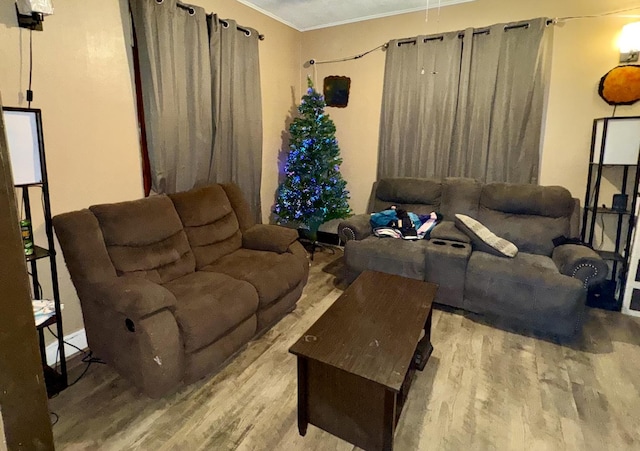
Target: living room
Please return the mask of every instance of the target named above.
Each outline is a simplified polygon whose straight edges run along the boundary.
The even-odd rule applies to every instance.
[[[341,169],[351,195],[350,205],[354,213],[364,213],[376,178],[385,53],[379,49],[359,59],[338,63],[309,65],[309,60],[326,61],[360,54],[393,39],[467,29],[540,17],[565,18],[553,26],[553,50],[540,159],[539,184],[563,186],[584,202],[593,118],[611,117],[613,108],[598,97],[598,84],[602,76],[619,63],[617,39],[623,26],[638,19],[637,3],[627,0],[610,0],[606,5],[594,0],[511,2],[507,0],[477,0],[457,4],[431,1],[428,17],[423,10],[301,32],[237,1],[196,0],[192,4],[256,29],[266,38],[259,43],[263,122],[262,178],[261,191],[263,222],[269,222],[279,179],[279,158],[290,117],[304,92],[308,75],[320,86],[325,76],[346,75],[352,79],[348,108],[327,108],[335,123],[343,162]],[[133,64],[131,20],[127,0],[107,2],[69,0],[55,2],[55,13],[45,19],[42,32],[33,32],[33,107],[42,109],[53,215],[101,204],[139,199],[144,195]],[[617,338],[624,342],[624,357],[617,352],[597,362],[598,370],[579,372],[581,381],[570,381],[594,430],[587,435],[568,413],[561,419],[563,443],[528,433],[532,427],[545,432],[545,413],[553,395],[546,392],[536,409],[505,411],[502,418],[475,417],[473,403],[489,403],[502,395],[486,384],[478,389],[491,391],[463,400],[464,410],[439,411],[443,423],[448,415],[471,423],[474,432],[495,420],[510,433],[494,430],[483,437],[439,438],[439,448],[458,449],[467,445],[482,449],[497,447],[519,449],[519,442],[551,448],[634,447],[639,438],[624,427],[614,433],[616,421],[598,416],[601,412],[589,408],[598,401],[621,414],[637,412],[627,401],[615,408],[613,404],[638,390],[637,381],[629,375],[638,369],[637,324],[629,318],[596,317],[596,322],[585,329],[585,340],[605,347]],[[292,422],[295,418],[295,385],[284,401],[276,397],[269,402],[287,407],[255,413],[217,430],[220,413],[210,413],[216,418],[205,420],[207,409],[181,410],[191,421],[177,438],[155,436],[149,443],[167,442],[169,447],[217,445],[223,447],[261,447],[258,441],[243,442],[239,432],[255,422],[257,430],[270,434],[263,448],[286,447],[293,449],[351,449],[346,443],[318,431],[299,438]],[[566,352],[544,341],[527,339],[510,348],[511,335],[481,337],[492,328],[481,326],[473,328],[456,316],[433,326],[443,339],[433,345],[452,348],[455,354],[473,354],[487,348],[526,360],[547,350],[543,360],[550,366],[582,366],[578,352],[568,364]],[[94,418],[65,419],[68,429],[91,429],[93,424],[113,423],[113,428],[124,428],[135,416],[137,433],[108,443],[87,434],[75,442],[59,443],[59,449],[119,449],[137,446],[128,439],[136,435],[145,449],[144,422],[175,421],[161,415],[172,401],[149,404],[136,399],[135,391],[121,391],[127,383],[108,374],[104,381],[117,386],[123,402],[134,403],[137,408],[124,414],[109,410]],[[4,106],[27,107],[25,94],[29,79],[29,31],[17,27],[14,2],[0,4],[0,38],[3,42],[0,87]],[[188,396],[173,398],[176,402],[208,403],[220,391],[225,391],[227,406],[244,402],[232,388],[253,386],[268,399],[269,393],[251,375],[272,375],[268,385],[293,383],[277,370],[278,358],[294,360],[282,342],[275,347],[281,351],[267,369],[245,365],[241,355],[227,367],[219,385],[201,385]],[[260,353],[260,346],[269,347],[301,317],[307,321],[294,327],[300,334],[312,323],[306,313],[326,308],[341,292],[334,287],[334,275],[314,265],[303,308],[295,311],[251,353]],[[58,259],[60,293],[64,305],[64,337],[83,348],[83,320],[79,300],[60,252]],[[474,387],[474,369],[464,368],[461,362],[453,359],[443,375],[444,359],[439,369],[429,365],[411,390],[429,392],[436,377],[451,378],[451,388],[467,391]],[[416,398],[396,447],[405,449],[429,443],[423,431],[419,441],[412,440],[410,419],[424,420],[431,407]],[[533,376],[504,358],[492,363],[493,356],[476,370],[485,375],[495,363],[500,372],[496,383],[507,383],[512,370],[526,381]],[[92,398],[90,391],[73,393],[81,385],[66,390],[67,402],[98,405],[106,400]],[[42,217],[33,219],[35,242],[46,240]],[[639,116],[640,105],[617,107],[616,116]],[[619,397],[609,399],[603,393],[607,384],[620,385]],[[447,342],[444,338],[457,326],[464,331]],[[113,429],[104,433],[111,440],[119,435]],[[329,263],[321,253],[316,265]],[[434,392],[432,397],[446,396],[443,390]],[[426,427],[431,432],[438,429],[432,422]],[[544,378],[544,369],[537,366],[538,376]],[[116,409],[116,403],[110,402],[108,409]],[[111,396],[106,389],[99,396]]]

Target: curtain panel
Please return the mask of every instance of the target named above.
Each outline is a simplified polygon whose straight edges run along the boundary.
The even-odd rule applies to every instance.
[[[131,0],[130,5],[137,42],[147,142],[153,192],[170,193],[187,190],[208,181],[211,162],[212,134],[211,81],[206,15],[202,8],[192,7],[193,15],[187,9],[177,8],[174,1]]]
[[[238,28],[234,20],[221,20],[215,15],[207,15],[203,9],[195,6],[178,4],[173,0],[130,0],[130,4],[138,52],[143,109],[153,192],[162,193],[173,193],[209,183],[233,182],[239,185],[251,207],[257,222],[261,222],[262,114],[258,41],[258,31],[248,28]]]
[[[552,32],[544,17],[524,22],[494,25],[486,28],[390,42],[386,59],[380,130],[378,178],[406,176],[439,178],[449,176],[471,177],[487,182],[498,181],[520,183],[537,183],[546,88],[550,66]],[[436,62],[429,66],[430,59]],[[403,44],[408,41],[416,44]]]
[[[234,182],[239,186],[250,205],[257,223],[261,223],[261,199],[260,195],[263,139],[258,32],[250,28],[245,28],[247,32],[238,30],[234,20],[219,21],[217,15],[209,15],[208,20],[210,38],[209,45],[210,49],[211,85],[213,104],[213,155],[210,171],[210,181],[219,183]]]

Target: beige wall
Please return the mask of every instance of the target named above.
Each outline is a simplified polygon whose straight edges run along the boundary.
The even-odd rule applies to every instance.
[[[55,2],[55,14],[45,19],[43,32],[33,32],[34,64],[33,86],[35,97],[32,107],[42,109],[52,208],[54,214],[87,207],[92,204],[136,199],[142,196],[139,140],[131,71],[130,31],[127,1],[65,0]],[[277,183],[277,158],[281,143],[281,134],[292,103],[292,87],[295,99],[299,97],[300,33],[232,0],[199,0],[192,2],[225,18],[232,18],[265,34],[267,39],[260,43],[264,125],[263,178],[262,188],[265,218],[268,216]],[[28,81],[28,31],[17,27],[13,1],[1,1],[0,9],[0,89],[5,105],[27,107],[24,95]],[[58,256],[62,302],[66,305],[63,315],[66,336],[83,327],[80,306],[62,257]],[[41,216],[34,219],[36,244],[46,243]],[[48,273],[44,264],[39,264],[45,294],[49,292]],[[38,210],[39,196],[34,190],[34,210]]]
[[[592,119],[610,115],[613,110],[597,95],[597,84],[602,76],[617,64],[618,56],[616,41],[621,27],[626,23],[640,19],[607,17],[603,18],[572,20],[554,28],[553,62],[540,177],[541,185],[565,185],[575,197],[584,198],[587,173]],[[611,0],[604,2],[597,0],[544,0],[533,2],[506,0],[477,0],[473,2],[442,8],[438,21],[438,10],[430,10],[428,23],[423,12],[413,13],[307,32],[303,34],[301,65],[310,59],[327,60],[358,54],[375,47],[391,39],[476,27],[543,16],[554,17],[589,15],[638,6],[637,0]],[[351,77],[351,93],[348,107],[344,109],[328,108],[328,112],[335,122],[343,161],[342,171],[352,195],[351,206],[357,214],[364,211],[376,173],[379,118],[385,55],[382,51],[377,51],[359,60],[317,66],[317,83],[320,87],[324,77],[330,75],[342,75]],[[617,108],[617,115],[640,115],[640,104]],[[314,74],[314,68],[304,68],[303,75]]]

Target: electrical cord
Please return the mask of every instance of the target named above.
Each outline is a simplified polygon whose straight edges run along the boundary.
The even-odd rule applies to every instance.
[[[29,83],[27,93],[28,108],[30,108],[33,97],[32,85],[33,65],[33,40],[32,42],[33,31],[34,30],[30,29],[29,36]]]
[[[72,382],[68,384],[68,388],[74,385],[87,373],[92,363],[101,364],[107,364],[103,360],[99,358],[93,357],[92,351],[87,352],[84,350],[73,344],[63,340],[63,344],[70,346],[83,354],[81,361],[87,364],[85,368],[81,374]],[[57,368],[59,355],[59,346],[58,348],[56,356],[55,368]],[[48,325],[47,330],[57,339],[58,337],[51,329]]]
[[[35,293],[33,294],[37,296],[37,299],[42,299],[43,295],[43,289],[39,281],[37,281],[38,293]],[[28,275],[32,277],[33,277],[33,274],[31,272],[27,271]]]
[[[52,411],[50,411],[50,416],[53,416],[54,418],[51,422],[51,426],[54,426],[59,420],[59,415],[56,413]]]

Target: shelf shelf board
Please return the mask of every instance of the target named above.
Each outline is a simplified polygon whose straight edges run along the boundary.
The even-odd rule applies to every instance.
[[[602,164],[603,167],[626,167],[624,166],[630,167],[634,167],[638,165],[634,164]],[[599,166],[599,162],[590,162],[591,165]]]
[[[31,255],[26,255],[25,257],[28,262],[51,256],[52,254],[49,250],[38,246],[34,246],[34,253]]]
[[[597,207],[597,213],[606,214],[628,215],[631,213],[629,210],[620,211],[605,207]],[[586,206],[585,209],[589,211],[594,211],[595,207],[591,206]]]
[[[47,327],[55,324],[57,319],[56,315],[55,314],[42,323],[36,326],[36,329],[43,329]]]
[[[43,182],[36,182],[35,183],[17,184],[13,186],[17,188],[34,187],[41,187],[43,186]]]
[[[624,262],[624,259],[622,255],[616,252],[612,251],[608,251],[596,250],[596,251],[600,257],[604,260],[616,261],[620,262]]]

